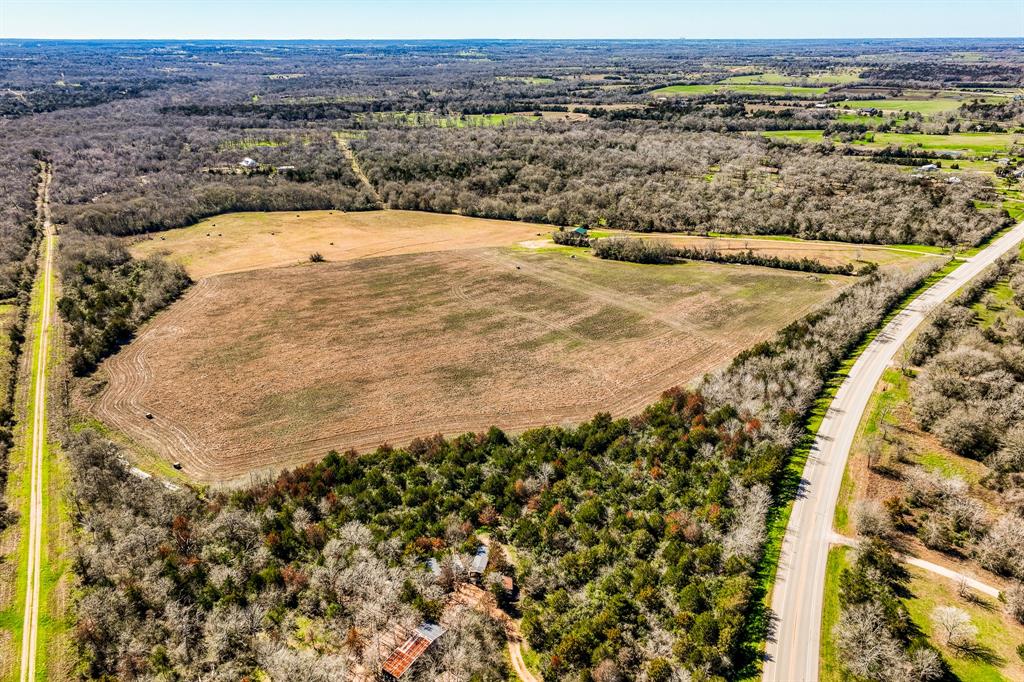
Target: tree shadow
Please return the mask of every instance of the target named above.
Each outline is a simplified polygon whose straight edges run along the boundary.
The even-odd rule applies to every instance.
[[[975,641],[973,642],[960,644],[952,648],[956,655],[962,658],[975,661],[996,667],[1001,667],[1006,663],[1005,659],[990,647],[980,642]]]

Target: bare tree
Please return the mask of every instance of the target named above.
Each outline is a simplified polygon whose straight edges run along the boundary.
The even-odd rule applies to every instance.
[[[890,537],[893,531],[893,525],[889,513],[879,501],[872,499],[863,499],[855,502],[851,509],[856,530],[861,536],[870,537],[885,538]]]
[[[870,680],[888,680],[891,672],[899,668],[903,654],[902,646],[887,628],[883,608],[876,601],[853,605],[843,610],[838,621],[833,630],[833,635],[845,665],[849,672],[858,677]]]
[[[979,630],[973,624],[969,615],[961,609],[951,606],[938,606],[932,610],[930,617],[942,642],[951,648],[960,651],[966,650],[974,645]]]

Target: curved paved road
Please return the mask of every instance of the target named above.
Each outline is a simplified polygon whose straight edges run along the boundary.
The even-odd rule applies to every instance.
[[[814,682],[818,679],[823,597],[826,562],[835,508],[848,454],[861,418],[876,384],[900,347],[933,309],[1000,256],[1024,241],[1024,226],[1022,222],[928,289],[892,320],[862,354],[839,389],[821,425],[807,461],[783,542],[771,607],[777,619],[768,640],[763,678],[766,682]]]

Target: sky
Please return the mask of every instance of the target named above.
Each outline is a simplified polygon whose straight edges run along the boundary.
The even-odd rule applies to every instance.
[[[0,38],[307,39],[596,38],[867,38],[910,37],[1024,37],[1024,0],[633,0],[181,0],[0,0]]]

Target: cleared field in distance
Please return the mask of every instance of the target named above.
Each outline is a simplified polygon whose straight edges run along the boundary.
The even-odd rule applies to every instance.
[[[385,441],[403,445],[415,437],[483,429],[493,424],[514,431],[544,424],[576,422],[605,409],[619,415],[635,413],[665,389],[695,379],[838,293],[852,278],[820,277],[760,268],[692,262],[673,266],[649,266],[598,260],[579,249],[511,247],[425,253],[269,269],[207,278],[140,332],[139,338],[101,368],[109,383],[92,408],[99,418],[173,461],[181,461],[187,474],[204,481],[228,481],[320,457],[330,448],[371,448]]]
[[[914,112],[924,114],[932,114],[956,110],[964,102],[958,99],[944,98],[936,98],[932,99],[891,99],[857,100],[839,102],[837,106],[855,109],[862,108],[874,108],[886,111]]]
[[[858,139],[849,144],[879,148],[890,146],[908,147],[931,151],[957,153],[971,155],[985,155],[1006,153],[1015,145],[1024,144],[1024,135],[1009,133],[958,133],[941,135],[937,134],[911,133],[870,132],[871,140]],[[781,130],[779,131],[766,131],[760,134],[769,137],[803,141],[820,142],[823,138],[823,130]]]
[[[1004,133],[961,133],[942,135],[933,135],[927,134],[877,132],[873,134],[873,142],[854,141],[854,144],[865,144],[877,146],[891,146],[915,147],[927,150],[956,152],[971,154],[989,154],[1008,151],[1011,146],[1024,143],[1024,135]]]
[[[773,96],[791,95],[798,96],[820,95],[826,93],[829,88],[825,87],[791,86],[780,85],[734,84],[719,83],[719,84],[676,85],[664,87],[651,91],[652,95],[701,95],[727,91],[742,94]]]
[[[186,267],[192,277],[197,279],[215,274],[294,264],[306,261],[311,253],[318,252],[331,262],[378,256],[507,245],[537,238],[538,233],[546,236],[553,228],[545,225],[409,211],[392,210],[359,212],[321,211],[225,214],[202,221],[196,225],[155,234],[133,244],[130,249],[137,258],[161,251]]]
[[[724,84],[768,84],[775,85],[796,84],[808,82],[824,85],[835,85],[855,83],[859,81],[859,69],[845,69],[840,71],[815,73],[804,76],[784,74],[777,72],[770,72],[728,77],[717,82]]]
[[[132,237],[131,251],[137,258],[160,252],[185,266],[193,278],[306,262],[313,251],[321,253],[328,261],[344,261],[377,256],[519,245],[531,249],[554,248],[548,236],[555,228],[549,225],[495,220],[425,212],[389,210],[345,213],[338,211],[325,211],[224,214],[189,227],[171,230],[142,238]],[[792,238],[718,236],[712,239],[698,236],[656,234],[645,237],[665,239],[690,246],[712,246],[723,251],[752,250],[756,253],[790,258],[811,257],[831,265],[868,260],[885,266],[913,255],[889,247],[832,242],[804,241]],[[595,236],[638,235],[614,230],[600,230]]]

